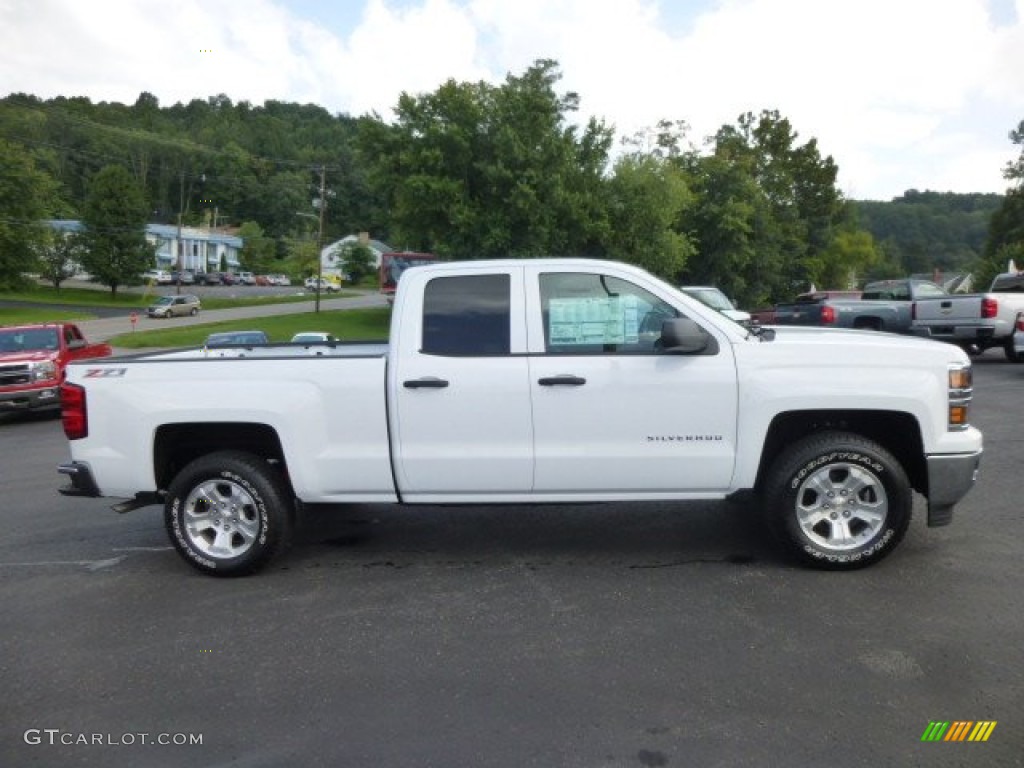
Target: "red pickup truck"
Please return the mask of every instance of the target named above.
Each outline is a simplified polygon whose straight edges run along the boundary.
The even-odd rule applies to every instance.
[[[113,352],[108,344],[88,344],[77,325],[65,323],[50,323],[0,327],[0,412],[60,408],[59,386],[64,380],[66,366],[70,361],[110,356]]]

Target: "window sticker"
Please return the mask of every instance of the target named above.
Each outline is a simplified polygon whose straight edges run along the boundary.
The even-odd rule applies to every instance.
[[[551,299],[549,303],[550,346],[583,345],[599,345],[637,343],[639,338],[639,308],[636,295],[621,296]]]

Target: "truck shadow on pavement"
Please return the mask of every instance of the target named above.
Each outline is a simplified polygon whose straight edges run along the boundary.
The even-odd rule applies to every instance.
[[[554,505],[474,506],[463,507],[362,505],[306,509],[296,529],[295,545],[283,564],[292,568],[390,567],[395,569],[427,565],[500,565],[512,562],[530,565],[593,565],[634,569],[656,569],[698,564],[750,565],[755,563],[788,564],[757,512],[749,503],[723,502],[651,503],[632,502],[559,506]]]

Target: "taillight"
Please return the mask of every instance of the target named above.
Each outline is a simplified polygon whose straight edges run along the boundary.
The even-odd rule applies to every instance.
[[[65,382],[60,387],[61,413],[63,427],[66,437],[70,440],[82,439],[88,436],[88,424],[86,402],[86,393],[84,388],[76,384]]]
[[[826,305],[822,307],[821,318],[822,323],[827,324],[831,324],[836,322],[836,316],[835,309],[830,306]]]
[[[917,307],[916,302],[911,302],[911,320],[916,322],[917,318]]]
[[[1015,326],[1017,331],[1024,333],[1024,313],[1018,313]]]
[[[998,311],[998,300],[992,297],[983,297],[981,304],[981,319],[987,319],[996,318]]]

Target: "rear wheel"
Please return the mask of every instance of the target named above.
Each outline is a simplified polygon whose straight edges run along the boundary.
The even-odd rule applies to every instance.
[[[848,570],[867,566],[887,556],[903,538],[911,517],[912,491],[904,470],[894,457],[874,441],[847,432],[826,432],[804,438],[786,449],[770,469],[764,488],[764,501],[772,529],[791,553],[803,563],[822,569]]]
[[[203,573],[221,576],[235,576],[249,574],[261,568],[289,543],[292,529],[292,505],[288,489],[279,472],[264,460],[254,455],[238,451],[220,451],[198,458],[186,466],[171,483],[165,505],[165,524],[173,544],[186,561]]]
[[[1015,363],[1019,363],[1024,362],[1024,356],[1017,353],[1013,336],[1010,336],[1004,343],[1003,347],[1005,355],[1008,361]]]

